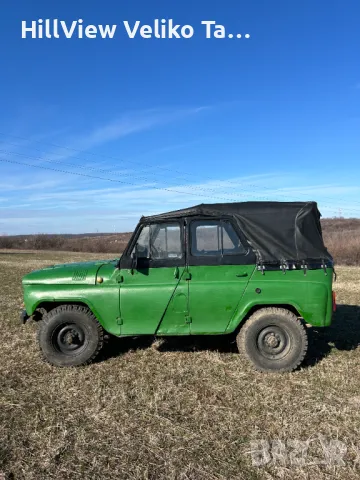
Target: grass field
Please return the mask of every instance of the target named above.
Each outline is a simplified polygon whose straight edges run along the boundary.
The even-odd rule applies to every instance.
[[[310,352],[303,368],[293,373],[281,375],[256,373],[243,363],[226,338],[165,340],[151,342],[147,339],[112,340],[97,363],[79,369],[57,369],[42,362],[37,351],[35,322],[21,327],[18,318],[22,299],[21,276],[31,270],[50,264],[96,258],[96,254],[38,252],[34,253],[0,253],[0,320],[1,324],[0,399],[0,478],[23,479],[109,479],[204,480],[227,479],[358,479],[360,475],[360,347],[360,267],[338,267],[337,296],[339,306],[332,327],[326,330],[310,329]],[[252,443],[263,439],[272,442],[278,439],[278,456],[274,457],[276,443],[272,443],[272,461],[257,467],[250,452],[255,447]],[[338,465],[339,457],[333,463],[325,456],[321,445],[332,440],[340,442],[343,447],[343,464]],[[295,465],[294,441],[298,441],[310,441],[305,465]]]

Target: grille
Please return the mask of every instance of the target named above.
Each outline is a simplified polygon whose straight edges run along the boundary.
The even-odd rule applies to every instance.
[[[74,281],[81,281],[86,279],[88,271],[86,270],[78,270],[74,271],[72,279]]]

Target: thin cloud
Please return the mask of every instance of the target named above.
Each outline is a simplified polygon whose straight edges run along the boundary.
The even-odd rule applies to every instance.
[[[75,137],[69,138],[62,142],[67,147],[59,147],[42,158],[53,159],[58,161],[67,159],[77,155],[82,152],[85,156],[87,150],[115,141],[127,136],[147,130],[192,116],[210,108],[211,107],[195,107],[184,109],[152,109],[123,115],[119,118],[115,119],[84,134],[80,134]]]

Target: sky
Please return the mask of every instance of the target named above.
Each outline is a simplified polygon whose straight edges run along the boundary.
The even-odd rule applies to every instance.
[[[132,230],[141,216],[203,203],[264,200],[289,201],[317,200],[323,216],[360,217],[360,4],[358,0],[305,0],[298,2],[283,0],[226,0],[170,1],[68,0],[14,0],[0,5],[0,234],[119,232]],[[64,38],[31,38],[30,32],[22,39],[22,21],[28,26],[40,19],[65,21],[67,27],[80,18],[83,25],[117,25],[114,38]],[[142,38],[139,32],[142,25],[153,26],[156,19],[194,27],[192,38]],[[213,21],[225,27],[226,38],[206,38],[206,27],[201,21]],[[136,21],[140,26],[133,39],[128,36],[124,22],[133,30]]]

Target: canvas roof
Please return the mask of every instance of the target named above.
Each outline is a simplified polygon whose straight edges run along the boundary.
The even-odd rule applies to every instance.
[[[327,260],[332,262],[332,258],[325,246],[323,241],[320,220],[321,215],[315,202],[239,202],[233,203],[200,204],[192,207],[141,218],[142,223],[175,219],[186,217],[202,216],[217,217],[226,217],[233,220],[241,230],[255,251],[260,262],[280,262],[322,260]]]

